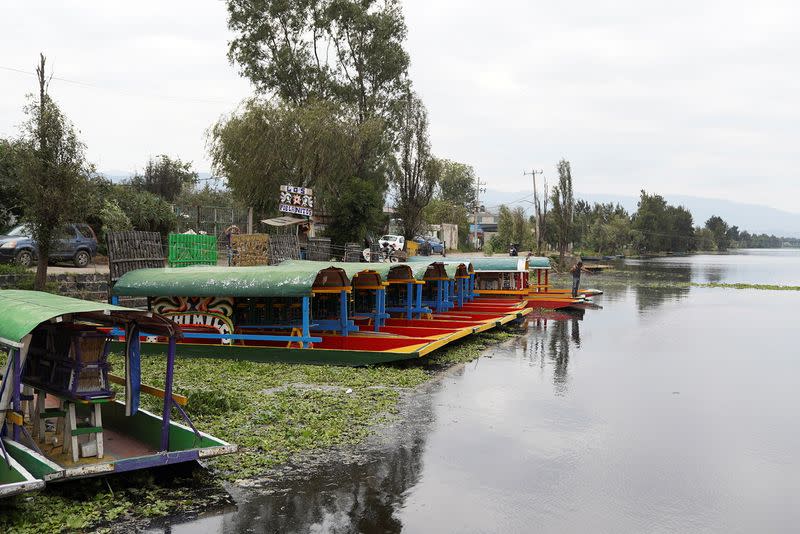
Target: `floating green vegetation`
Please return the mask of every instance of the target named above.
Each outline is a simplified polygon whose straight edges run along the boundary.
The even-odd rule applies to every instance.
[[[0,532],[26,534],[64,532],[108,532],[110,523],[130,522],[177,512],[185,513],[231,501],[219,482],[203,470],[195,469],[185,473],[161,472],[156,477],[150,472],[133,473],[55,484],[34,495],[23,495],[5,499],[0,514]],[[124,530],[137,530],[132,527]]]
[[[776,291],[800,291],[800,286],[767,284],[741,283],[709,283],[693,282],[686,280],[676,280],[673,273],[661,273],[649,271],[645,272],[635,271],[616,271],[610,273],[606,272],[582,277],[582,287],[594,286],[604,289],[634,287],[659,289],[682,288],[687,289],[693,287],[727,289],[746,289]],[[551,277],[551,282],[554,287],[568,288],[571,282],[568,277],[561,275]]]
[[[696,287],[718,288],[733,289],[751,289],[760,290],[783,291],[800,291],[800,286],[779,285],[767,284],[735,283],[691,283],[691,286]]]
[[[368,436],[375,425],[395,416],[402,393],[431,380],[439,369],[478,358],[485,348],[516,336],[512,326],[464,339],[426,358],[410,362],[361,368],[252,362],[202,358],[177,360],[173,390],[188,397],[187,411],[198,429],[238,445],[239,453],[211,459],[208,464],[212,471],[195,470],[188,478],[155,479],[149,472],[84,480],[49,486],[39,493],[20,496],[5,501],[0,517],[0,532],[26,533],[72,531],[101,531],[111,523],[140,521],[152,517],[208,507],[222,500],[221,481],[259,477],[273,466],[286,462],[297,454],[360,442]],[[148,356],[142,359],[142,382],[163,388],[166,357]],[[162,399],[142,394],[142,407],[160,413]],[[118,373],[124,368],[122,356],[112,354],[109,360]]]

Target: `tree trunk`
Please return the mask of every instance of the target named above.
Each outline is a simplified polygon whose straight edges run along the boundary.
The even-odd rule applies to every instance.
[[[34,283],[34,290],[40,291],[44,291],[47,283],[47,269],[48,267],[49,255],[44,253],[40,250],[38,255],[37,268]]]

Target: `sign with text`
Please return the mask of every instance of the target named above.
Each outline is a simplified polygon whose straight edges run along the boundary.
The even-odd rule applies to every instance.
[[[309,217],[313,216],[313,193],[312,189],[308,188],[285,185],[281,185],[280,190],[279,211],[287,213],[302,215]]]

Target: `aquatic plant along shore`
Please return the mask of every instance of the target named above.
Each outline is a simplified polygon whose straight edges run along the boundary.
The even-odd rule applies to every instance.
[[[455,343],[421,363],[360,367],[343,367],[224,361],[203,358],[182,360],[176,368],[174,392],[189,397],[187,411],[200,431],[212,431],[240,447],[238,454],[205,462],[208,468],[166,473],[146,473],[132,477],[110,477],[89,481],[82,480],[51,486],[41,492],[7,499],[0,517],[0,530],[10,532],[53,532],[56,525],[66,525],[72,530],[107,528],[124,531],[132,525],[145,525],[154,517],[179,513],[188,514],[232,503],[224,486],[249,485],[271,467],[288,462],[297,455],[355,444],[365,439],[375,427],[395,416],[400,398],[433,379],[450,366],[475,359],[488,347],[516,335],[513,327],[506,327]],[[142,382],[158,387],[163,385],[164,356],[150,356],[142,359]],[[144,409],[157,408],[158,399],[142,397]],[[123,365],[122,356],[114,354],[109,358],[114,369]]]

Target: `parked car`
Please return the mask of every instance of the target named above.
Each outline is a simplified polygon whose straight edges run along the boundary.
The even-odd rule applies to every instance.
[[[420,246],[419,250],[423,250],[427,249],[428,253],[426,254],[423,251],[422,255],[434,254],[440,254],[444,255],[444,245],[439,239],[435,237],[431,237],[415,236],[413,240]]]
[[[97,251],[97,241],[95,233],[88,224],[82,224],[69,223],[63,228],[61,234],[56,240],[49,255],[50,261],[70,261],[77,267],[87,267]],[[27,267],[34,265],[37,259],[38,249],[36,242],[32,239],[30,230],[27,225],[18,225],[5,235],[0,236],[0,261],[7,262],[14,261],[20,265]]]
[[[381,237],[378,241],[379,245],[383,248],[392,248],[395,250],[403,250],[405,246],[405,240],[403,236],[397,235],[393,235],[389,234]]]

